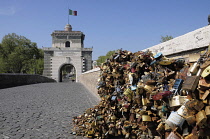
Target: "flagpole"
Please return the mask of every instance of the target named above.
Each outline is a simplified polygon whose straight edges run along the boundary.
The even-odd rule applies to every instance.
[[[68,25],[69,23],[69,6],[68,8]]]
[[[67,0],[68,8],[68,13],[67,11],[68,15],[68,25],[69,23],[69,6],[70,0]]]
[[[69,23],[69,7],[68,9],[68,25]]]

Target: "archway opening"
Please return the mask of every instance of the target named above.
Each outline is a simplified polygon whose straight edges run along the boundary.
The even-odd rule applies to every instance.
[[[67,64],[63,65],[60,69],[59,74],[60,72],[59,81],[60,82],[74,82],[76,79],[76,72],[75,67],[71,64]]]
[[[70,42],[68,41],[65,42],[65,47],[70,47]]]

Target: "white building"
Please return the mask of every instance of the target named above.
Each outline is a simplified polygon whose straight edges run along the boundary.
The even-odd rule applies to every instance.
[[[52,38],[52,47],[47,48],[43,48],[44,52],[44,68],[43,75],[51,78],[56,80],[58,82],[62,82],[63,72],[62,72],[65,66],[71,67],[71,69],[67,71],[71,73],[75,73],[76,75],[76,81],[78,81],[78,77],[84,72],[92,69],[92,48],[84,48],[84,41],[85,35],[80,31],[72,31],[72,28],[70,24],[65,25],[65,30],[56,30],[51,34]]]

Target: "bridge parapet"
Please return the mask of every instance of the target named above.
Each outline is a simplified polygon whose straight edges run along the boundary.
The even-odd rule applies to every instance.
[[[176,56],[180,56],[191,57],[194,58],[188,54],[192,54],[194,55],[199,52],[202,51],[209,46],[210,42],[210,25],[203,27],[193,31],[180,36],[173,39],[159,44],[148,48],[142,51],[146,51],[148,49],[154,53],[162,52],[165,56],[175,57]]]
[[[99,97],[97,87],[97,83],[99,78],[100,72],[100,68],[96,68],[91,70],[90,70],[81,74],[79,78],[79,82],[83,84],[89,91],[93,93],[98,97]]]
[[[47,77],[35,74],[27,74],[11,73],[2,73],[4,74],[0,74],[0,89],[11,87],[19,86],[24,85],[34,84],[38,83],[55,82],[57,82],[54,79],[48,78]]]

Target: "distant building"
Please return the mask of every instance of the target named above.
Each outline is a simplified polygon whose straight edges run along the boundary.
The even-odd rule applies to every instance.
[[[84,41],[85,35],[80,31],[72,31],[72,28],[70,24],[65,25],[65,30],[56,30],[51,34],[52,38],[52,47],[47,48],[43,48],[44,52],[44,68],[43,75],[51,78],[56,80],[58,82],[62,82],[64,74],[63,71],[64,68],[68,67],[68,70],[65,70],[71,74],[75,74],[76,78],[76,81],[78,81],[78,77],[84,72],[92,69],[92,48],[84,48]]]
[[[94,59],[92,65],[94,70],[94,68],[98,68],[97,61],[95,60]]]

